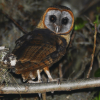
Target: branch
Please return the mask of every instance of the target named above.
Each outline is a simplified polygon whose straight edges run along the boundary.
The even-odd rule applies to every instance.
[[[87,78],[89,78],[91,70],[92,70],[93,60],[94,62],[94,57],[96,46],[96,38],[97,32],[96,23],[95,25],[95,29],[94,40],[94,44],[92,56],[91,61],[90,67],[87,75]]]
[[[69,91],[79,89],[90,88],[95,87],[99,87],[100,85],[100,78],[95,78],[91,79],[84,79],[72,80],[62,81],[59,85],[58,82],[46,83],[30,84],[27,83],[23,84],[18,84],[18,86],[15,84],[9,84],[11,83],[0,85],[0,93],[3,94],[20,94],[18,93],[22,94],[35,93],[42,93],[54,91]]]
[[[23,32],[25,34],[29,33],[23,29],[11,16],[9,16],[2,11],[2,12],[6,18],[13,22],[16,27],[17,25],[17,28]]]

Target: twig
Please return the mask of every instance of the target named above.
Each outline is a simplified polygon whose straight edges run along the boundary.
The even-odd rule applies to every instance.
[[[12,84],[8,83],[7,85],[5,84],[0,86],[0,93],[3,94],[19,94],[18,92],[19,91],[21,95],[22,94],[37,93],[42,93],[54,91],[70,91],[80,89],[89,88],[96,87],[100,87],[100,78],[95,78],[91,79],[86,79],[70,80],[60,82],[60,84],[57,83],[59,82],[45,83],[31,84],[25,83],[27,84],[19,84],[19,86],[16,86],[16,85],[17,84]],[[17,87],[17,89],[18,91],[17,90],[16,92],[15,86]]]
[[[63,66],[61,62],[59,65],[59,77],[62,78],[63,76],[62,70],[62,66]]]
[[[42,93],[42,99],[45,100],[46,100],[46,93]]]
[[[93,52],[91,56],[93,56],[91,58],[91,62],[89,70],[87,76],[87,78],[89,78],[91,70],[92,70],[92,68],[94,57],[96,46],[96,38],[97,32],[96,25],[95,23],[95,28],[94,41],[94,45]]]
[[[93,23],[90,19],[90,18],[85,15],[84,16],[89,22],[93,27],[94,25]]]
[[[2,12],[5,16],[7,18],[12,21],[15,25],[16,26],[20,29],[18,30],[21,30],[24,34],[29,33],[23,29],[11,16],[10,17],[6,14],[3,12]]]
[[[86,58],[82,61],[82,65],[80,70],[73,78],[74,80],[79,78],[83,73],[85,69],[87,64],[92,60],[90,59],[86,59]]]
[[[84,7],[80,12],[78,16],[82,15],[84,13],[89,9],[95,5],[96,4],[100,2],[100,0],[91,0],[93,1],[89,2],[90,3],[84,6]]]

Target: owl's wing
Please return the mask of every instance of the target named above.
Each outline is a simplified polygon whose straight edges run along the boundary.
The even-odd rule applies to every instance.
[[[39,30],[34,30],[34,31],[27,34],[23,36],[16,41],[16,45],[15,48],[12,53],[15,55],[16,55],[17,59],[18,59],[18,63],[17,64],[19,69],[20,69],[19,67],[23,68],[21,67],[23,67],[27,69],[29,67],[33,69],[37,69],[40,68],[41,65],[43,68],[43,64],[44,66],[48,66],[49,63],[49,65],[52,64],[53,60],[52,62],[52,56],[55,57],[58,51],[57,50],[59,43],[57,35],[56,35],[52,32],[47,29],[37,29]],[[55,51],[56,53],[56,54],[54,53]]]
[[[16,46],[12,53],[15,55],[16,55],[17,59],[22,62],[30,61],[31,62],[40,62],[42,60],[48,55],[55,51],[56,51],[57,39],[57,37],[53,34],[52,33],[52,32],[46,29],[42,30],[44,29],[40,29],[36,30],[28,34],[27,34],[16,41]]]

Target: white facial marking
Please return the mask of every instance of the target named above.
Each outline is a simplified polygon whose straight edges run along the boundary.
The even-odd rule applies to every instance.
[[[64,33],[69,32],[69,31],[71,28],[73,20],[71,14],[67,11],[62,11],[62,12],[58,10],[49,10],[46,15],[45,18],[45,24],[47,28],[54,32],[59,34],[60,32],[60,34]],[[52,15],[56,16],[53,18],[56,18],[56,21],[53,22],[50,20],[50,16],[54,16]],[[66,25],[64,22],[63,24],[63,19],[67,19],[68,19]],[[67,20],[65,20],[65,21],[66,21]],[[60,28],[60,29],[59,30],[59,28]]]

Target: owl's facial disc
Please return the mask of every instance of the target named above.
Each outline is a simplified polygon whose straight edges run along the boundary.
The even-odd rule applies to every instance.
[[[45,26],[45,27],[49,29],[57,34],[67,34],[68,33],[72,30],[74,22],[74,18],[72,12],[70,11],[66,11],[54,10],[50,10],[46,13],[45,18],[44,22]]]

